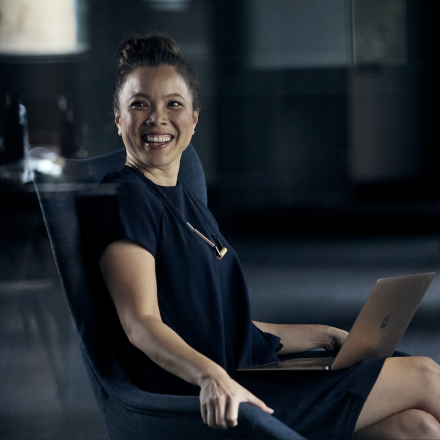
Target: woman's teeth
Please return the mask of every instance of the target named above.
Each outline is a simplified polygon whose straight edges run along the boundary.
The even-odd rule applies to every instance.
[[[167,142],[171,140],[171,136],[149,136],[151,135],[147,136],[147,142],[162,143]]]

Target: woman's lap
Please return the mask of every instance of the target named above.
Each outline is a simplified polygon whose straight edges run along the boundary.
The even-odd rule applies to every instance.
[[[365,402],[382,368],[385,358],[366,361],[357,366],[337,371],[259,371],[242,373],[236,378],[241,384],[275,410],[274,415],[278,419],[307,438],[350,438],[353,434],[357,420]],[[314,352],[311,356],[322,356]]]

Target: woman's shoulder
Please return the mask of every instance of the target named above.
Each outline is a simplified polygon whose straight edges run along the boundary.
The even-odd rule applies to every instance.
[[[118,170],[112,171],[104,176],[101,181],[99,185],[112,184],[118,189],[118,193],[130,190],[139,192],[143,194],[147,197],[149,195],[156,195],[155,191],[149,183],[149,180],[144,177],[143,174],[136,170],[134,170],[128,167],[125,167]]]
[[[104,176],[99,184],[112,183],[117,183],[121,185],[124,184],[140,184],[144,178],[144,177],[141,173],[126,166],[119,169],[111,171]]]
[[[139,172],[128,167],[124,167],[119,170],[112,171],[104,176],[100,183],[100,186],[108,184],[113,184],[115,187],[116,195],[145,201],[147,200],[154,205],[160,206],[161,205],[156,193],[150,184],[150,182]]]

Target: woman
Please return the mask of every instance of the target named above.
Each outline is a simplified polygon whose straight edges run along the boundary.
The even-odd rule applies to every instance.
[[[100,268],[123,328],[131,344],[126,343],[126,367],[133,382],[147,391],[174,394],[200,395],[201,417],[210,427],[223,429],[236,426],[239,403],[248,402],[275,416],[304,436],[311,438],[347,438],[353,436],[371,438],[440,438],[440,368],[430,359],[419,357],[398,357],[365,361],[358,366],[330,373],[326,372],[238,373],[237,368],[277,361],[277,355],[301,352],[320,347],[330,350],[339,348],[347,336],[345,331],[321,325],[280,325],[252,322],[243,274],[236,255],[219,231],[217,223],[205,206],[177,180],[181,155],[190,142],[198,121],[200,102],[195,74],[180,56],[174,41],[163,34],[154,33],[125,42],[121,53],[114,94],[115,121],[127,151],[126,168],[106,176],[104,181],[119,183],[117,212],[110,225],[100,261]]]

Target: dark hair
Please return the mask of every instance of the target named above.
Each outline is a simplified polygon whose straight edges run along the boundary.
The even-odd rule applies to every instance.
[[[201,101],[199,93],[199,84],[197,76],[195,72],[186,61],[180,55],[179,49],[173,38],[161,32],[155,31],[146,35],[136,36],[130,39],[123,44],[120,53],[118,66],[116,72],[116,76],[113,97],[113,103],[114,109],[119,110],[119,93],[128,75],[139,67],[158,67],[161,65],[167,65],[175,67],[177,72],[182,76],[192,96],[192,104],[194,110],[199,110],[201,105]]]

